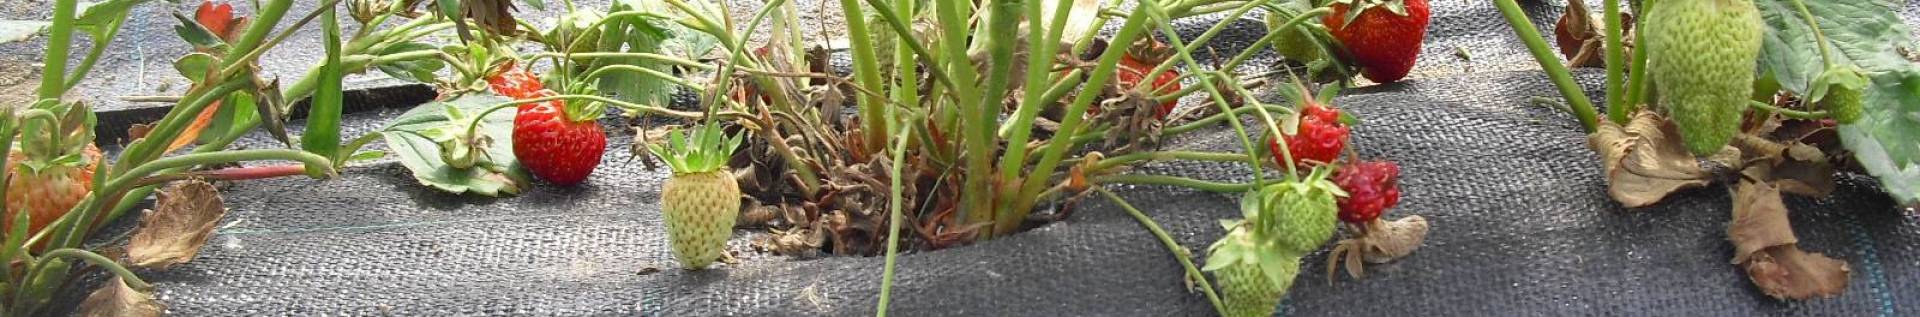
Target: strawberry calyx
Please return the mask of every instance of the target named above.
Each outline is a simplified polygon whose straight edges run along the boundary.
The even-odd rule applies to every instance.
[[[19,145],[15,151],[23,155],[18,165],[30,172],[38,173],[64,167],[81,167],[94,163],[86,157],[87,150],[94,140],[93,127],[95,123],[95,117],[90,107],[83,103],[76,102],[35,108],[29,111],[44,111],[52,116],[28,114],[22,118],[18,138]]]
[[[1333,0],[1330,5],[1335,6],[1335,10],[1343,10],[1339,7],[1344,7],[1345,13],[1343,17],[1343,26],[1350,24],[1362,14],[1374,8],[1380,8],[1388,11],[1397,16],[1408,16],[1409,14],[1404,0]]]
[[[724,170],[734,151],[743,142],[742,134],[736,132],[730,136],[725,133],[717,123],[709,123],[695,128],[690,137],[678,129],[669,132],[667,143],[662,144],[650,144],[646,147],[654,156],[663,160],[676,175],[695,174]]]

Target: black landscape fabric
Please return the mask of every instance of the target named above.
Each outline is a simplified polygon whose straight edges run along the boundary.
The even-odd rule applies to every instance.
[[[1733,251],[1724,234],[1731,210],[1729,188],[1718,186],[1688,191],[1650,208],[1628,210],[1609,200],[1596,156],[1571,115],[1528,102],[1531,97],[1559,97],[1489,1],[1437,0],[1421,62],[1408,81],[1352,90],[1334,102],[1363,119],[1352,140],[1363,158],[1398,160],[1403,168],[1401,204],[1385,217],[1425,216],[1434,227],[1423,248],[1396,263],[1367,266],[1368,278],[1327,283],[1324,251],[1310,256],[1279,312],[1286,315],[1316,316],[1663,315],[1700,316],[1796,315],[1852,316],[1913,314],[1920,299],[1920,226],[1864,175],[1844,175],[1832,198],[1786,198],[1801,248],[1847,261],[1853,272],[1844,296],[1795,302],[1775,301],[1757,291],[1738,267],[1728,264]],[[350,167],[337,180],[286,179],[238,183],[226,190],[228,219],[195,262],[164,272],[145,272],[171,313],[180,316],[446,315],[551,316],[869,315],[876,307],[882,262],[880,257],[789,258],[747,251],[758,230],[738,230],[730,246],[742,253],[741,263],[704,271],[681,271],[669,252],[657,201],[666,170],[649,171],[623,151],[614,150],[588,183],[577,188],[536,187],[518,198],[498,199],[444,194],[420,185],[392,159]],[[1102,199],[1088,199],[1070,219],[1016,235],[970,246],[901,256],[891,310],[902,316],[1181,316],[1213,314],[1203,295],[1185,289],[1181,265],[1142,225]],[[1181,245],[1200,254],[1223,233],[1215,219],[1238,217],[1237,197],[1170,187],[1115,187],[1169,231]],[[347,136],[371,131],[432,93],[401,85],[415,93],[369,93],[345,120]],[[138,11],[122,43],[181,46],[167,30],[174,22],[159,6]],[[1137,171],[1223,181],[1244,179],[1245,169],[1233,165],[1156,163]],[[1242,147],[1224,126],[1171,140],[1167,148],[1235,151]],[[1208,46],[1220,52],[1236,52],[1265,32],[1256,20],[1240,22]],[[123,103],[104,107],[108,131],[156,111]],[[1522,1],[1538,27],[1549,29],[1562,4]],[[296,72],[318,58],[268,59],[269,69]],[[1576,73],[1592,97],[1600,96],[1601,71],[1587,68]],[[165,64],[117,57],[102,70]],[[1189,39],[1211,24],[1208,20],[1180,23]],[[250,148],[277,147],[262,133],[242,142]],[[608,149],[626,149],[632,137],[613,132]],[[108,100],[128,90],[90,89],[92,98]],[[1273,58],[1267,55],[1240,71],[1266,71]],[[1909,2],[1902,13],[1913,26],[1920,6]],[[80,285],[66,292],[77,301],[91,285]],[[35,48],[12,44],[6,50],[38,54]],[[389,87],[391,81],[358,85]]]

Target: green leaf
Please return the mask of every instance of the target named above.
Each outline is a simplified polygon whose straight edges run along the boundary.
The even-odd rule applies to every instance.
[[[376,68],[394,78],[423,83],[433,83],[437,78],[436,72],[446,67],[444,62],[436,58],[423,58],[411,60],[404,60],[380,63]],[[439,50],[436,46],[414,42],[407,42],[393,45],[382,51],[380,55],[389,55],[416,51]]]
[[[175,27],[176,33],[184,40],[198,48],[220,51],[226,46],[226,43],[216,35],[193,19],[179,12],[176,12],[172,15],[181,22],[181,25]]]
[[[651,19],[642,17],[625,17],[607,21],[601,32],[600,51],[609,52],[648,53],[659,53],[664,42],[670,38],[669,34]],[[664,105],[671,94],[671,84],[661,79],[646,75],[627,71],[621,71],[601,77],[597,85],[599,91],[612,94],[615,99],[628,102],[650,105]],[[672,73],[670,65],[648,59],[632,58],[606,58],[595,62],[595,65],[631,65],[670,74]],[[615,5],[615,10],[632,10],[626,4]]]
[[[9,20],[0,20],[0,44],[16,42],[28,40],[40,33],[45,32],[51,22],[41,21]]]
[[[325,52],[325,59],[319,69],[320,78],[319,88],[315,91],[310,103],[306,126],[300,142],[303,150],[326,157],[337,157],[340,150],[340,124],[343,100],[342,81],[344,66],[342,62],[342,44],[336,8],[328,8],[321,18],[323,35],[321,44]]]
[[[81,13],[75,21],[76,29],[86,32],[97,37],[104,37],[105,33],[109,32],[124,20],[134,6],[149,1],[147,0],[110,0],[105,2],[86,4],[82,4]]]
[[[397,118],[381,131],[390,151],[421,183],[437,189],[453,193],[472,193],[489,196],[496,196],[516,194],[525,186],[528,178],[513,155],[511,142],[513,110],[494,111],[483,119],[479,131],[495,140],[486,150],[491,164],[462,169],[450,166],[442,160],[440,147],[435,140],[423,134],[456,123],[450,120],[441,105],[450,105],[467,113],[478,114],[491,106],[511,101],[510,99],[488,94],[474,94],[451,100],[434,102],[417,106]]]
[[[192,53],[182,57],[173,64],[176,70],[184,77],[197,84],[204,82],[206,74],[214,71],[219,64],[219,60],[210,54],[202,53]]]
[[[1866,170],[1880,179],[1883,189],[1904,205],[1920,204],[1920,141],[1920,104],[1920,68],[1900,54],[1915,50],[1912,33],[1898,15],[1906,3],[1890,0],[1802,0],[1830,42],[1829,48],[1837,65],[1860,67],[1868,79],[1862,120],[1839,127],[1842,141]],[[1791,0],[1756,0],[1767,31],[1764,38],[1761,67],[1773,73],[1783,88],[1801,95],[1809,95],[1815,89],[1814,80],[1828,70],[1811,27]]]
[[[376,150],[369,151],[365,151],[359,152],[347,157],[345,161],[352,162],[358,162],[371,161],[381,159],[387,156],[389,152]]]
[[[542,0],[525,0],[524,2],[530,6],[537,10],[546,10],[546,3]]]

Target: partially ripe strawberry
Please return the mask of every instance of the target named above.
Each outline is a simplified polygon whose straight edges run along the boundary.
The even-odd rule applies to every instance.
[[[1295,134],[1283,136],[1289,151],[1283,155],[1279,143],[1275,140],[1269,140],[1269,148],[1277,165],[1288,166],[1285,154],[1290,154],[1297,166],[1309,167],[1333,162],[1338,159],[1350,135],[1350,128],[1339,122],[1340,113],[1338,110],[1315,104],[1307,104],[1302,111]]]
[[[1130,90],[1137,89],[1143,82],[1147,82],[1148,78],[1147,73],[1156,67],[1158,63],[1152,63],[1138,59],[1131,55],[1124,55],[1118,66],[1116,74],[1121,89]],[[1152,77],[1151,82],[1154,94],[1164,94],[1176,92],[1182,89],[1178,79],[1180,75],[1177,71],[1170,69]],[[1172,100],[1161,103],[1156,115],[1158,119],[1165,119],[1177,105],[1177,101]],[[1089,112],[1096,115],[1098,112]]]
[[[1346,164],[1337,171],[1332,180],[1349,196],[1338,198],[1339,217],[1342,221],[1357,224],[1366,224],[1378,219],[1386,210],[1396,206],[1401,193],[1397,183],[1399,168],[1393,161],[1367,161]]]
[[[1332,35],[1347,48],[1347,52],[1355,64],[1362,67],[1364,77],[1376,82],[1385,83],[1403,79],[1415,65],[1430,17],[1429,7],[1426,0],[1337,0],[1329,6],[1333,11],[1321,18]],[[1358,12],[1353,11],[1356,5]]]
[[[524,99],[535,98],[535,94],[544,89],[544,84],[532,73],[518,68],[509,63],[502,67],[502,71],[486,78],[491,89],[499,95],[515,99]]]
[[[600,162],[606,146],[606,136],[601,126],[595,120],[572,121],[566,113],[563,101],[559,100],[520,104],[513,126],[513,152],[521,164],[536,177],[556,185],[568,186],[583,182]],[[551,96],[554,92],[541,89],[528,98]]]

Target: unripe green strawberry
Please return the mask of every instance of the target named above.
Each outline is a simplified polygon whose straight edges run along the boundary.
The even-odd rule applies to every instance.
[[[1821,102],[1831,117],[1842,124],[1848,124],[1856,122],[1862,117],[1863,107],[1863,93],[1859,90],[1837,85],[1829,90],[1827,94]]]
[[[742,197],[737,181],[727,169],[726,164],[733,150],[740,146],[740,135],[726,136],[717,125],[708,125],[695,131],[690,139],[682,137],[681,131],[670,132],[668,144],[649,144],[650,151],[669,165],[675,174],[662,186],[661,203],[672,250],[685,269],[703,269],[721,257],[738,216]]]
[[[1337,185],[1327,179],[1328,168],[1316,168],[1313,173],[1303,180],[1272,185],[1252,194],[1264,196],[1258,199],[1243,199],[1243,213],[1251,224],[1256,239],[1272,242],[1277,249],[1288,254],[1304,254],[1317,249],[1331,238],[1337,226],[1339,210],[1336,197],[1347,195]],[[1260,206],[1247,206],[1248,201],[1254,201]]]
[[[741,194],[736,181],[730,172],[720,170],[708,172],[675,175],[665,183],[662,193],[662,205],[672,249],[678,260],[687,268],[704,268],[720,257],[726,242],[730,238],[740,207]]]
[[[1246,263],[1230,265],[1216,272],[1216,280],[1220,285],[1222,301],[1226,309],[1225,317],[1257,317],[1272,316],[1279,303],[1292,283],[1299,270],[1299,260],[1282,262],[1278,267],[1282,268],[1283,283],[1277,284],[1266,276],[1262,266]]]
[[[1320,48],[1313,43],[1314,39],[1310,35],[1307,26],[1312,22],[1304,22],[1283,30],[1279,27],[1293,16],[1285,15],[1270,13],[1264,18],[1269,32],[1281,32],[1274,39],[1274,49],[1282,56],[1303,63],[1321,60]],[[1303,12],[1311,9],[1311,4],[1295,0],[1282,2],[1280,6],[1296,10],[1292,12]]]
[[[1674,0],[1656,2],[1650,9],[1646,23],[1644,44],[1652,64],[1650,74],[1660,90],[1661,104],[1667,108],[1688,150],[1697,155],[1707,155],[1720,151],[1738,132],[1742,114],[1753,88],[1754,71],[1762,41],[1761,20],[1752,0]]]

